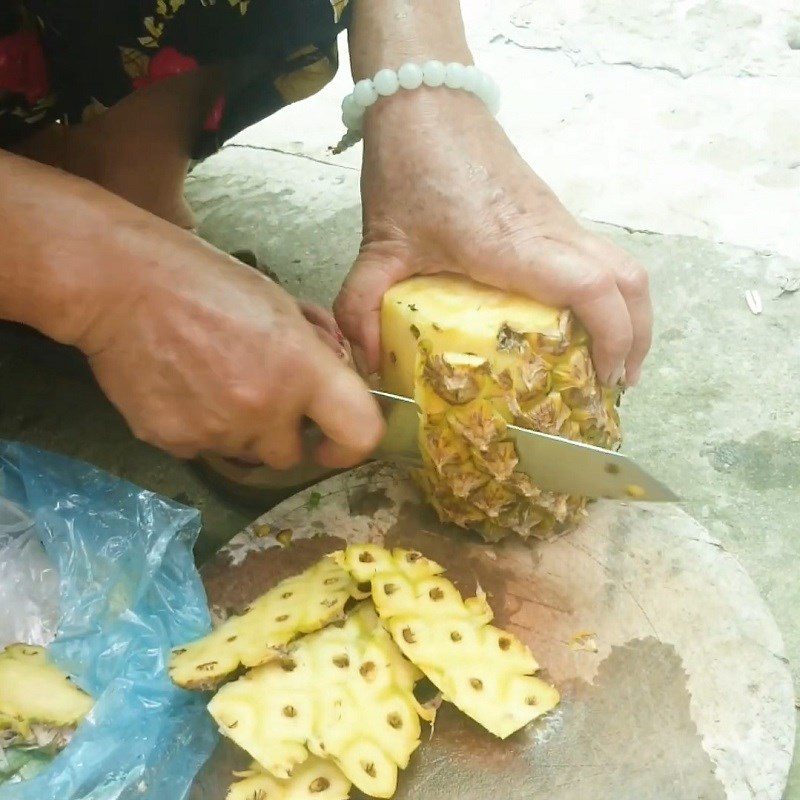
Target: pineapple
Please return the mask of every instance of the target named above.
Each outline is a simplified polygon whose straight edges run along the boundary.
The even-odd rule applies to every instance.
[[[556,689],[534,676],[539,667],[528,648],[513,635],[490,625],[493,614],[484,595],[464,601],[452,583],[442,577],[443,567],[415,552],[397,549],[391,552],[376,545],[358,545],[332,556],[359,582],[371,581],[373,602],[384,625],[407,658],[420,669],[442,693],[443,697],[499,738],[504,739],[556,706],[560,698]]]
[[[511,533],[545,538],[579,519],[585,507],[585,499],[540,490],[523,474],[516,471],[517,457],[513,442],[505,434],[508,423],[612,449],[620,443],[619,419],[616,410],[620,391],[601,388],[590,360],[587,336],[570,311],[548,308],[528,298],[513,295],[452,275],[418,276],[393,287],[384,297],[382,311],[382,388],[389,392],[414,397],[421,409],[420,443],[424,466],[413,476],[442,520],[479,531],[487,540],[496,541]]]
[[[94,706],[92,698],[72,683],[66,675],[48,661],[45,648],[15,643],[0,653],[0,750],[5,746],[50,746],[59,749],[66,745],[73,731]]]
[[[280,780],[290,779],[311,755],[330,759],[353,784],[371,797],[388,798],[395,793],[398,769],[406,767],[421,738],[420,717],[433,720],[413,696],[414,685],[423,675],[405,659],[381,625],[370,603],[361,603],[342,622],[300,639],[281,660],[258,668],[220,690],[208,706],[222,732],[250,754],[267,771]]]
[[[302,764],[297,767],[290,778],[281,781],[262,769],[258,763],[254,763],[249,771],[235,775],[240,779],[232,785],[225,800],[348,800],[351,784],[338,768],[330,762],[319,757],[311,756]]]
[[[170,663],[170,674],[173,681],[183,688],[205,691],[215,689],[243,667],[248,668],[262,665],[279,657],[282,648],[301,634],[315,631],[342,616],[345,605],[351,597],[362,597],[350,576],[329,559],[324,559],[301,574],[284,580],[253,603],[243,615],[232,617],[210,634],[196,642],[174,649]]]

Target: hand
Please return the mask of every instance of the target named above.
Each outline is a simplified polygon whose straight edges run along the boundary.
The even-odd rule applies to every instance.
[[[385,292],[397,282],[419,273],[456,272],[496,287],[525,294],[549,305],[572,308],[591,335],[593,360],[602,382],[636,384],[651,341],[652,316],[647,274],[636,260],[607,240],[583,229],[524,161],[479,100],[462,92],[420,89],[381,100],[367,112],[362,189],[364,212],[364,234],[360,253],[334,308],[343,333],[364,351],[370,369],[378,369],[381,301]]]
[[[117,258],[126,260],[130,287],[123,297],[101,309],[77,343],[89,354],[91,366],[104,392],[125,417],[137,437],[185,459],[204,451],[285,470],[301,461],[300,426],[305,416],[315,421],[328,437],[315,455],[318,463],[331,468],[351,466],[363,460],[381,439],[384,420],[361,380],[335,352],[335,325],[320,309],[306,306],[303,313],[291,297],[257,271],[221,253],[187,233],[154,219],[145,229],[121,228]]]

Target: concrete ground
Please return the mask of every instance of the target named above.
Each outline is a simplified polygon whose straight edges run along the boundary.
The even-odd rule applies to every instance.
[[[637,255],[650,268],[656,313],[656,339],[641,386],[627,396],[622,410],[627,452],[642,460],[686,499],[686,508],[745,564],[782,628],[788,657],[800,688],[800,406],[800,292],[785,291],[800,284],[800,15],[795,0],[655,0],[559,3],[554,0],[464,0],[469,31],[480,64],[497,75],[507,94],[501,119],[520,148],[571,209]],[[247,131],[193,172],[188,194],[200,217],[202,235],[225,249],[252,247],[298,296],[329,303],[354,256],[359,241],[358,148],[334,158],[326,149],[339,138],[338,104],[349,83],[345,70],[323,94]],[[256,515],[210,492],[190,469],[133,440],[118,417],[84,375],[65,371],[61,357],[40,356],[6,336],[0,343],[0,434],[75,455],[203,509],[206,533],[199,552],[204,557]],[[744,301],[747,289],[759,290],[765,310],[755,316]],[[800,761],[797,757],[786,800],[800,800]]]

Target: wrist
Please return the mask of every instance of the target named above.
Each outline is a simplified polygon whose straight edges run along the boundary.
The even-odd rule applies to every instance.
[[[126,205],[89,183],[19,157],[0,153],[0,217],[3,221],[0,237],[0,317],[33,327],[54,340],[79,347],[101,310],[124,283],[120,274],[122,266],[113,256],[107,243],[115,221],[114,205]]]
[[[434,58],[445,62],[474,63],[466,41],[459,0],[362,0],[355,4],[349,39],[351,64],[354,82],[369,77],[384,68],[397,69],[407,61],[422,62]]]

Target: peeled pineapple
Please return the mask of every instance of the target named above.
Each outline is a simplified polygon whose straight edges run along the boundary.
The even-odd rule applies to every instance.
[[[528,648],[513,635],[490,625],[493,613],[484,596],[464,600],[451,582],[441,576],[444,568],[416,552],[397,549],[391,552],[376,545],[358,545],[336,554],[334,558],[360,582],[371,581],[373,602],[383,623],[403,653],[441,690],[443,697],[495,735],[504,739],[557,705],[560,698],[556,689],[532,675],[540,668]]]
[[[215,689],[242,668],[262,665],[280,656],[280,649],[301,634],[315,631],[341,616],[349,598],[361,596],[350,576],[329,559],[324,559],[303,573],[284,580],[253,603],[244,615],[231,618],[205,638],[174,650],[170,663],[170,676],[176,684],[185,688],[202,691]]]
[[[545,537],[576,520],[583,513],[585,499],[541,491],[523,474],[515,471],[517,456],[513,442],[505,435],[507,423],[615,449],[621,440],[616,406],[620,392],[601,388],[592,366],[586,334],[570,312],[549,308],[527,298],[499,291],[457,276],[418,276],[393,287],[384,297],[382,312],[382,389],[415,398],[422,411],[420,442],[425,466],[414,477],[442,520],[481,532],[489,540],[498,540],[513,532],[525,538],[532,536]]]
[[[363,602],[340,623],[300,639],[280,662],[269,663],[222,688],[208,706],[221,730],[275,777],[288,780],[311,754],[331,759],[347,778],[369,796],[391,798],[396,788],[398,768],[405,768],[421,737],[420,716],[431,719],[413,696],[413,687],[422,674],[406,660],[380,624],[372,606]]]
[[[348,800],[351,783],[336,766],[327,760],[312,756],[296,768],[290,778],[282,780],[263,770],[258,763],[254,763],[248,772],[236,774],[240,779],[232,785],[225,800]]]
[[[16,643],[8,647],[0,653],[0,748],[13,745],[63,747],[68,741],[71,734],[93,707],[93,699],[72,683],[67,675],[49,662],[44,648]]]

